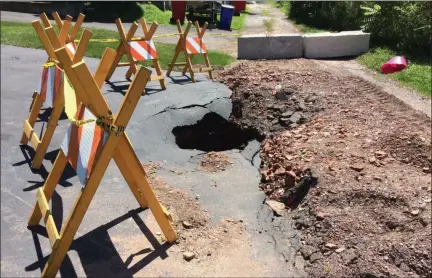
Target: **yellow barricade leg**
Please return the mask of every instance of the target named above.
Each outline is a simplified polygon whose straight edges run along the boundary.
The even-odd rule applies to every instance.
[[[177,236],[171,224],[172,219],[169,213],[158,200],[149,183],[145,172],[125,132],[126,127],[134,111],[144,89],[151,76],[151,71],[141,67],[137,72],[124,98],[116,115],[111,117],[112,113],[98,85],[98,81],[93,77],[84,61],[79,62],[74,64],[65,47],[56,50],[55,53],[61,63],[74,91],[76,99],[70,96],[71,90],[66,89],[65,97],[66,107],[68,107],[68,102],[75,103],[78,98],[83,107],[97,118],[95,127],[103,128],[103,135],[100,140],[104,141],[100,152],[94,152],[94,163],[87,179],[80,179],[84,186],[77,199],[60,233],[56,230],[48,204],[68,160],[72,167],[78,167],[71,162],[81,150],[79,146],[65,150],[63,145],[43,189],[38,190],[37,201],[29,220],[29,226],[37,225],[42,217],[46,225],[52,248],[52,252],[42,272],[42,277],[55,277],[96,191],[111,160],[114,159],[134,195],[141,207],[149,207],[156,219],[168,242],[175,242]],[[115,58],[114,50],[106,50],[104,54],[112,58],[103,57],[99,68],[107,68],[108,61]],[[71,125],[86,125],[84,119],[79,118],[71,121]],[[71,143],[74,138],[70,132],[67,136],[67,145],[74,144],[78,141]]]
[[[182,75],[184,75],[188,72],[193,83],[196,82],[194,74],[196,72],[208,72],[210,80],[213,80],[212,71],[212,67],[209,60],[205,44],[203,43],[202,39],[209,23],[205,23],[201,29],[197,21],[194,22],[197,33],[197,37],[192,39],[194,44],[188,44],[189,40],[188,35],[193,22],[189,22],[184,32],[183,31],[179,20],[176,20],[177,26],[179,33],[179,40],[176,47],[173,59],[169,65],[167,72],[167,76],[171,76],[170,75],[174,66],[184,66],[182,71]],[[201,54],[205,56],[204,57],[206,67],[198,69],[193,67],[191,56]],[[183,53],[185,58],[186,62],[182,63],[176,63],[178,57],[181,52]],[[191,49],[198,43],[200,44],[197,46],[201,48],[192,50]]]

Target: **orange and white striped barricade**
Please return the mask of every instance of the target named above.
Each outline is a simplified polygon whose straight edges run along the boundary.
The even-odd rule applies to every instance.
[[[153,22],[149,30],[145,19],[140,19],[140,23],[145,37],[134,38],[134,35],[138,27],[138,23],[134,21],[126,35],[121,19],[119,17],[115,22],[120,35],[120,43],[117,49],[117,55],[107,75],[106,81],[109,81],[116,68],[119,67],[128,66],[129,68],[126,74],[126,78],[128,79],[137,72],[137,64],[141,61],[151,61],[156,71],[156,75],[150,77],[150,81],[159,80],[162,89],[167,89],[160,65],[157,50],[152,38],[158,26],[157,22]],[[128,62],[121,63],[120,61],[125,54],[127,56]]]
[[[63,22],[57,12],[53,12],[52,15],[56,22],[59,32],[57,38],[60,43],[60,45],[64,44],[68,47],[70,55],[74,56],[77,48],[74,40],[79,31],[80,28],[85,18],[84,14],[80,14],[74,27],[70,35],[69,34],[70,29],[72,26],[72,22],[73,18],[68,14]],[[40,18],[45,28],[40,29],[46,31],[52,27],[51,23],[46,14],[47,13],[41,13]],[[53,53],[53,50],[49,53],[49,59],[55,61]],[[50,40],[54,39],[54,33],[50,32],[51,37],[49,37],[49,41]],[[33,101],[30,107],[33,107],[34,97],[33,96]],[[88,41],[84,43],[88,44]]]
[[[192,82],[196,83],[194,75],[195,72],[208,72],[210,80],[213,80],[212,73],[212,67],[209,60],[207,52],[207,48],[203,40],[203,37],[208,25],[207,21],[201,29],[197,21],[194,22],[197,33],[197,37],[187,37],[193,22],[189,22],[184,32],[183,31],[179,19],[176,22],[180,37],[175,50],[174,56],[171,62],[168,67],[167,76],[170,76],[172,70],[174,66],[184,66],[182,73],[184,76],[187,71],[191,74],[190,75]],[[194,68],[191,61],[191,57],[199,54],[203,54],[206,67]],[[186,62],[175,63],[177,60],[181,52],[183,52],[185,57]]]
[[[75,95],[81,104],[75,111],[75,117],[72,121],[50,173],[43,187],[37,190],[37,200],[28,222],[28,227],[37,226],[42,218],[46,225],[48,237],[52,247],[52,252],[42,272],[42,277],[55,277],[96,191],[111,160],[113,158],[142,209],[149,207],[169,243],[176,241],[177,236],[171,224],[172,218],[166,209],[158,200],[150,185],[143,167],[132,146],[125,131],[127,125],[135,109],[145,87],[151,75],[151,71],[143,67],[139,68],[133,79],[116,115],[113,115],[96,81],[92,76],[85,62],[73,63],[64,47],[55,51],[64,69],[67,77],[75,90],[73,94],[65,94],[66,102],[75,102],[69,99],[70,95]],[[67,164],[71,165],[75,170],[83,186],[64,225],[59,233],[55,225],[48,205],[57,184]]]
[[[84,30],[79,44],[77,49],[72,42],[66,43],[65,40],[60,41],[60,36],[57,36],[52,26],[44,28],[38,20],[34,20],[32,24],[42,44],[48,55],[48,60],[43,66],[40,91],[33,94],[33,98],[28,118],[24,121],[23,130],[23,134],[20,143],[27,144],[29,140],[35,152],[31,168],[40,169],[45,155],[64,108],[64,98],[63,94],[64,76],[64,72],[59,63],[54,50],[64,46],[70,58],[76,61],[82,60],[89,41],[92,35],[90,31]],[[40,139],[34,127],[43,106],[52,107],[45,132],[44,131]],[[107,55],[101,61],[94,77],[98,80],[98,85],[102,87],[105,76],[107,64],[114,58]],[[67,29],[67,22],[62,26]]]

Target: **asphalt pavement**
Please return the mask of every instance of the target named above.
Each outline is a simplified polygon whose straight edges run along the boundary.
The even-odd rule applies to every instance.
[[[160,162],[163,168],[156,173],[164,178],[173,188],[179,188],[191,193],[189,198],[195,198],[198,194],[201,207],[209,212],[214,223],[224,217],[243,220],[252,240],[250,244],[258,262],[280,262],[281,268],[268,267],[273,276],[297,274],[293,269],[295,249],[299,248],[299,240],[288,222],[273,221],[273,213],[263,204],[265,196],[259,189],[260,174],[257,167],[251,163],[251,153],[255,154],[259,149],[257,142],[251,141],[246,152],[235,149],[225,151],[233,159],[233,165],[225,171],[209,174],[198,170],[199,159],[204,151],[189,149],[182,149],[177,146],[172,130],[176,126],[193,125],[209,113],[215,113],[226,120],[231,112],[231,92],[225,85],[207,80],[204,75],[199,75],[197,84],[191,83],[189,79],[174,72],[173,79],[167,78],[167,90],[160,90],[159,82],[152,82],[146,87],[147,94],[141,98],[126,130],[141,162]],[[38,90],[42,65],[46,59],[45,51],[1,45],[1,245],[1,277],[39,276],[50,250],[49,243],[43,231],[38,234],[27,229],[27,221],[36,199],[36,189],[42,185],[51,168],[68,125],[67,119],[60,121],[40,171],[32,171],[30,167],[32,152],[32,147],[19,144],[24,119],[27,117],[33,91]],[[151,252],[144,259],[150,261],[139,269],[130,270],[119,254],[125,244],[132,244],[125,240],[114,245],[114,239],[134,237],[143,233],[131,219],[138,216],[145,220],[149,211],[139,211],[137,203],[115,165],[112,161],[81,225],[60,271],[61,277],[94,275],[107,277],[118,276],[132,277],[139,270],[141,275],[152,275],[152,264],[163,259]],[[52,211],[59,227],[64,223],[81,187],[78,178],[69,168],[63,175],[52,200]],[[129,84],[124,77],[126,68],[120,68],[113,74],[112,83],[103,85],[104,96],[115,113]],[[163,276],[185,275],[182,269],[171,270],[163,269]],[[97,66],[98,59],[84,58],[92,73]],[[133,244],[142,249],[147,248],[150,243],[144,240]],[[184,170],[184,174],[179,176],[169,171],[173,169]],[[37,131],[47,124],[41,121],[36,126]],[[218,188],[209,186],[212,182],[217,182]],[[258,230],[267,232],[260,234]]]

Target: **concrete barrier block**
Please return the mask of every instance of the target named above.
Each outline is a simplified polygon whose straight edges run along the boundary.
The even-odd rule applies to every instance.
[[[252,60],[263,59],[277,59],[298,58],[302,57],[303,51],[303,39],[301,35],[295,34],[276,34],[272,35],[246,35],[238,38],[238,59],[248,59]]]
[[[303,38],[304,44],[304,54],[305,58],[325,58],[353,56],[359,55],[368,51],[369,49],[370,34],[359,31],[345,31],[338,33],[327,33],[305,34]]]

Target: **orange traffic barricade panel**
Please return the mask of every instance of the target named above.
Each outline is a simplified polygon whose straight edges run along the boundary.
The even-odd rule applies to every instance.
[[[174,56],[168,68],[167,73],[169,77],[175,65],[176,66],[183,66],[182,74],[185,75],[186,72],[189,72],[192,82],[196,82],[195,78],[194,73],[199,72],[208,72],[210,80],[213,80],[212,73],[212,69],[207,52],[207,47],[203,41],[203,37],[208,25],[207,21],[201,29],[197,21],[194,23],[197,32],[197,36],[193,37],[187,37],[193,22],[189,22],[184,32],[183,31],[179,20],[176,21],[179,34],[179,40],[176,46]],[[191,59],[194,55],[203,55],[206,66],[201,68],[193,67]],[[181,52],[184,55],[186,62],[182,62],[178,63],[176,62]]]
[[[36,226],[43,219],[51,245],[52,251],[42,271],[41,277],[55,277],[91,202],[112,159],[115,161],[136,199],[141,207],[150,209],[169,243],[176,241],[177,236],[172,226],[172,217],[166,209],[158,200],[150,185],[143,167],[134,150],[126,133],[126,128],[147,83],[150,79],[151,71],[143,67],[138,69],[116,114],[113,114],[102,93],[99,85],[100,81],[93,77],[84,61],[73,62],[65,46],[54,51],[63,67],[67,81],[64,88],[65,94],[66,112],[71,123],[63,141],[58,155],[43,187],[38,189],[36,202],[28,222],[29,227]],[[79,178],[82,188],[67,219],[60,232],[56,228],[49,205],[52,196],[65,168],[68,164],[74,169]],[[107,55],[113,60],[116,56],[115,51],[107,48],[101,60],[106,60]],[[112,63],[105,64],[107,70]],[[75,102],[80,104],[76,107]]]
[[[91,32],[84,30],[78,48],[73,41],[77,33],[83,19],[83,14],[70,34],[71,24],[71,17],[62,22],[56,11],[52,16],[56,19],[59,30],[58,36],[45,13],[41,14],[40,17],[45,27],[37,20],[33,21],[32,24],[48,56],[48,58],[42,69],[41,83],[38,91],[34,92],[32,102],[30,106],[30,113],[23,126],[23,134],[20,143],[25,144],[30,143],[35,151],[35,155],[32,162],[32,168],[36,169],[40,168],[45,155],[64,108],[63,84],[64,78],[64,73],[62,68],[55,53],[55,48],[65,47],[70,58],[77,60],[81,60],[84,54],[91,36]],[[42,134],[40,138],[34,127],[42,107],[51,108],[47,128]]]
[[[116,25],[120,35],[120,43],[117,49],[117,55],[107,74],[106,81],[109,81],[117,67],[127,66],[129,68],[126,74],[126,78],[130,79],[131,76],[137,72],[137,64],[141,61],[152,61],[153,66],[157,74],[150,77],[150,81],[159,80],[162,89],[167,89],[160,65],[157,50],[152,38],[158,26],[157,22],[153,22],[149,29],[146,22],[143,18],[139,21],[145,37],[135,38],[133,37],[138,27],[138,23],[134,21],[126,35],[121,19],[119,17],[116,21]],[[120,61],[125,54],[129,62],[121,63]]]

